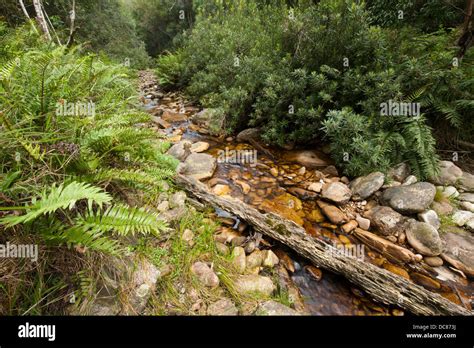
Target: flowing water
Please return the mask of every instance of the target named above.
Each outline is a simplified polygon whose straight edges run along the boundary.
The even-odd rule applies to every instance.
[[[198,112],[197,108],[186,102],[180,94],[172,93],[159,100],[145,97],[145,109],[152,114],[167,110],[186,113],[188,120],[172,123],[165,129],[158,130],[173,143],[183,140],[208,142],[210,146],[206,152],[220,159],[213,177],[208,182],[210,187],[218,184],[228,190],[228,194],[263,211],[276,213],[302,226],[311,235],[334,245],[356,246],[362,244],[354,236],[344,233],[336,226],[326,221],[317,205],[313,195],[305,189],[308,182],[318,182],[320,178],[315,170],[310,170],[300,164],[288,160],[287,152],[280,149],[268,149],[268,152],[256,151],[257,157],[253,158],[255,148],[245,143],[238,143],[231,139],[223,139],[210,136],[207,131],[189,121],[189,117]],[[307,312],[314,315],[400,315],[404,313],[400,309],[375,303],[366,296],[363,291],[354,286],[341,276],[325,271],[317,270],[323,277],[315,277],[309,270],[311,265],[281,245],[275,244],[274,249],[292,259],[296,267],[289,280],[298,290],[304,302],[304,306]],[[472,284],[462,277],[451,274],[444,280],[437,278],[427,270],[421,275],[414,275],[420,284],[428,288],[436,288],[437,292],[454,302],[468,306],[474,292]],[[361,255],[366,261],[400,275],[409,274],[413,277],[413,271],[389,260],[365,245]],[[253,161],[235,161],[236,154],[251,156],[242,158]]]

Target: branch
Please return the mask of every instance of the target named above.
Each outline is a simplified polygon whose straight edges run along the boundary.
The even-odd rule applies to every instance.
[[[45,9],[43,4],[41,4],[43,12],[47,20],[47,22],[50,26],[57,40],[59,45],[62,45],[60,40],[58,36],[52,23],[51,22],[49,17]]]

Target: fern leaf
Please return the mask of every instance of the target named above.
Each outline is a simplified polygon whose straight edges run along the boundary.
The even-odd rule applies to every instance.
[[[42,234],[46,241],[47,240],[59,244],[63,243],[69,246],[81,246],[93,250],[114,255],[119,255],[122,250],[118,241],[114,240],[107,236],[105,236],[99,231],[88,229],[86,226],[77,225],[54,234]]]
[[[123,236],[130,235],[134,235],[138,233],[146,235],[151,233],[156,234],[168,228],[165,222],[159,219],[158,214],[146,210],[142,208],[130,207],[123,205],[110,206],[104,213],[91,211],[90,209],[84,217],[80,217],[77,222],[77,225],[85,226],[90,229],[99,233],[111,232],[112,231]]]
[[[53,213],[60,209],[67,209],[72,210],[78,201],[83,200],[87,200],[89,209],[92,209],[93,202],[100,207],[109,202],[113,199],[109,194],[96,187],[83,183],[73,182],[65,186],[62,184],[59,186],[53,185],[49,190],[49,192],[45,190],[38,201],[34,200],[33,204],[27,207],[27,214],[20,216],[8,216],[0,220],[0,223],[4,224],[9,227],[24,223],[30,222],[43,215],[48,215]]]

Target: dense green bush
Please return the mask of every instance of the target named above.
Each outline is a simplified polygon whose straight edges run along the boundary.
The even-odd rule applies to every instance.
[[[448,1],[440,0],[366,0],[367,4],[367,8],[370,14],[371,22],[375,24],[387,27],[398,27],[409,26],[416,27],[428,32],[438,30],[440,27],[445,28],[450,28],[455,27],[461,23],[463,19],[463,12],[465,4],[465,0],[452,0]]]
[[[398,34],[398,39],[393,41],[396,46],[391,49],[398,54],[394,57],[394,65],[402,91],[407,94],[411,91],[424,90],[421,100],[423,111],[427,116],[431,125],[446,136],[463,139],[469,141],[474,141],[474,125],[472,121],[472,115],[474,111],[473,97],[474,93],[474,51],[469,49],[462,60],[457,58],[458,48],[454,44],[458,37],[459,33],[456,29],[448,33],[441,31],[417,36],[412,30],[407,30]],[[408,39],[415,36],[417,39]]]
[[[184,58],[182,50],[176,50],[174,53],[166,52],[161,55],[157,58],[157,63],[156,74],[159,81],[161,87],[165,89],[170,88],[176,88],[183,87],[184,83],[183,76],[185,68],[184,63]]]
[[[245,127],[248,123],[253,104],[264,83],[264,77],[276,70],[281,58],[281,35],[283,28],[279,25],[285,17],[286,13],[283,8],[270,11],[266,8],[258,11],[256,4],[234,9],[223,19],[219,17],[201,17],[189,38],[185,43],[183,49],[184,69],[183,78],[189,85],[187,89],[189,94],[200,100],[203,105],[212,108],[219,108],[224,112],[226,119],[224,126],[226,130],[231,131]]]
[[[402,29],[393,30],[387,18],[393,6],[381,1],[369,1],[369,12],[364,4],[346,0],[330,0],[293,2],[290,7],[287,1],[272,3],[257,0],[244,2],[212,2],[201,8],[194,29],[182,37],[182,45],[175,55],[171,54],[159,60],[158,71],[169,86],[185,86],[188,93],[206,107],[215,109],[216,118],[224,119],[222,132],[232,133],[249,126],[262,127],[262,135],[268,142],[283,145],[287,143],[306,145],[327,140],[333,145],[335,158],[350,175],[363,174],[376,168],[384,169],[400,160],[408,160],[421,178],[431,175],[436,171],[436,151],[431,128],[435,129],[439,141],[452,137],[472,141],[472,122],[468,119],[472,112],[473,55],[469,51],[458,65],[454,64],[457,50],[454,44],[459,34],[457,30],[446,30],[449,25],[457,23],[458,17],[447,11],[441,21],[428,20],[434,10],[434,0],[422,6],[418,3],[407,2],[399,5],[411,8],[416,5],[420,11],[405,10],[414,23],[407,21]],[[421,116],[381,117],[381,104],[390,100],[421,103]],[[341,153],[349,152],[350,162],[341,160]],[[387,27],[386,29],[369,24],[373,21]],[[444,26],[442,30],[434,31],[437,27],[429,24]],[[433,32],[425,35],[420,29]],[[377,12],[384,6],[385,13]]]
[[[323,123],[325,132],[331,143],[332,156],[347,174],[354,176],[363,175],[375,170],[386,171],[395,163],[403,161],[408,162],[414,174],[422,178],[437,173],[437,163],[438,159],[435,154],[435,142],[430,130],[422,116],[409,118],[382,116],[367,117],[354,113],[349,107],[339,111],[332,111],[328,113],[327,118]]]

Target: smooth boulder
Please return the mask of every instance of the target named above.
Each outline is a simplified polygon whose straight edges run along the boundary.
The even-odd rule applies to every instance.
[[[421,222],[423,222],[427,223],[431,225],[436,229],[438,230],[440,228],[441,224],[440,220],[437,213],[433,210],[429,210],[418,214],[418,217]]]
[[[215,288],[219,286],[219,279],[215,272],[205,263],[201,262],[195,262],[191,267],[191,271],[204,286],[211,288]]]
[[[352,195],[352,191],[350,190],[348,186],[340,182],[331,182],[323,185],[322,190],[322,197],[334,203],[338,204],[342,204],[347,203],[350,199]]]
[[[441,238],[444,246],[444,250],[441,256],[443,259],[454,267],[460,270],[469,276],[474,277],[474,236],[473,234],[455,226],[449,226],[444,229],[441,234]]]
[[[261,304],[260,305],[257,310],[256,314],[258,315],[277,316],[294,316],[299,315],[299,313],[293,309],[280,303],[273,300],[269,300]]]
[[[207,309],[207,315],[214,316],[234,316],[238,315],[238,310],[234,303],[229,299],[227,298],[223,298],[214,303],[211,304]]]
[[[295,151],[289,151],[283,155],[283,159],[289,162],[295,162],[300,164],[304,166],[308,169],[324,168],[324,167],[328,166],[329,162],[324,155],[315,151],[307,150],[299,150]]]
[[[467,192],[474,192],[474,175],[469,173],[464,172],[462,176],[459,178],[458,187],[459,188]]]
[[[172,156],[179,160],[180,161],[185,161],[187,158],[191,153],[192,144],[190,141],[184,140],[174,145],[168,150],[167,154]]]
[[[408,243],[416,250],[421,254],[427,256],[437,256],[441,254],[443,249],[442,242],[439,235],[438,231],[434,227],[429,224],[422,222],[417,221],[413,219],[408,222],[405,233],[406,233]]]
[[[246,294],[253,294],[257,293],[266,296],[271,296],[276,289],[276,288],[271,279],[268,277],[257,275],[251,274],[238,276],[235,280],[234,285],[236,290],[241,293]]]
[[[412,185],[395,187],[387,189],[383,194],[382,199],[384,203],[400,213],[405,214],[409,214],[420,213],[426,210],[430,206],[434,199],[436,192],[436,187],[432,184],[425,182],[420,182]]]
[[[380,172],[375,172],[366,176],[357,178],[351,182],[349,186],[352,192],[352,200],[357,201],[363,200],[371,196],[383,186],[385,178],[384,174]]]
[[[194,178],[197,180],[201,180],[206,179],[212,177],[217,166],[217,160],[212,156],[207,154],[199,153],[191,153],[186,159],[184,163],[183,174]]]
[[[371,224],[376,230],[377,234],[385,236],[396,235],[399,231],[403,229],[403,225],[405,222],[405,217],[391,208],[384,206],[376,206],[366,213],[366,217],[370,220]]]
[[[254,140],[258,141],[260,140],[260,136],[262,133],[261,129],[255,128],[250,128],[242,131],[237,135],[236,140],[239,142],[250,142]]]
[[[438,175],[430,180],[437,185],[452,185],[456,183],[463,175],[463,171],[452,162],[450,161],[440,161],[439,166],[440,171]]]

